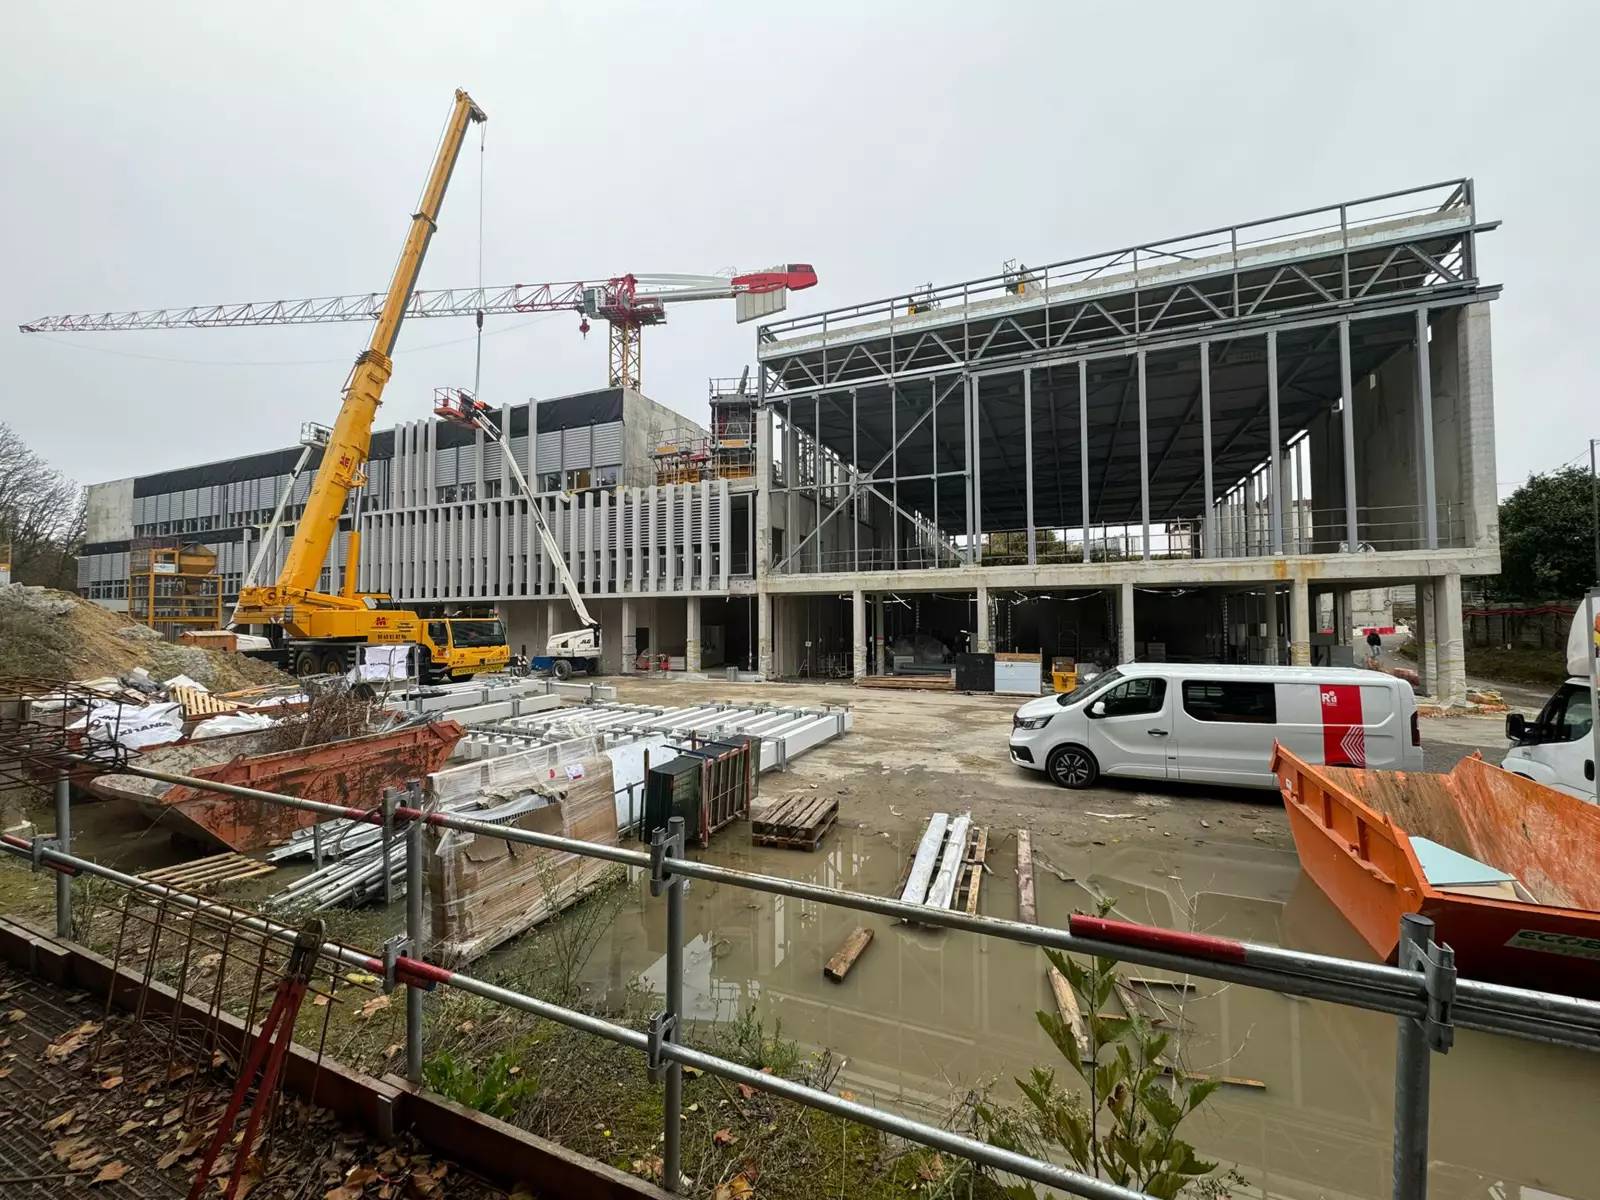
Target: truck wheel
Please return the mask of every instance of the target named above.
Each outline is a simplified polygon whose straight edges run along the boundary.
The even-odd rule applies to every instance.
[[[293,674],[300,677],[317,674],[319,670],[319,660],[316,651],[310,647],[303,647],[294,652],[293,663]]]
[[[570,660],[563,658],[559,658],[554,661],[553,668],[556,678],[563,681],[570,679],[574,672],[573,666]]]
[[[1098,776],[1098,765],[1093,755],[1086,749],[1072,744],[1054,749],[1047,758],[1046,770],[1049,778],[1059,786],[1075,790],[1085,789],[1093,785]]]
[[[345,657],[342,651],[335,650],[324,653],[321,660],[321,671],[326,674],[342,674],[346,671]]]

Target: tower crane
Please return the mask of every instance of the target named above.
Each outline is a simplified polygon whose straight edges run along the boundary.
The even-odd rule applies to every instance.
[[[735,299],[737,321],[744,322],[784,310],[788,291],[813,287],[818,279],[811,264],[789,263],[766,270],[731,275],[623,274],[601,280],[520,284],[489,288],[419,290],[409,293],[401,318],[474,317],[481,328],[485,316],[564,311],[580,313],[579,332],[587,336],[592,319],[609,323],[609,386],[639,389],[641,382],[641,335],[643,326],[665,323],[667,305],[684,302]],[[22,332],[69,332],[288,325],[376,320],[384,310],[387,294],[375,292],[324,297],[140,310],[48,316],[20,325]]]

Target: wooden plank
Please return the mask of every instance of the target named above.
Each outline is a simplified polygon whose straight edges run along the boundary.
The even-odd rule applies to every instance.
[[[1163,1063],[1163,1072],[1176,1076],[1181,1074],[1184,1078],[1203,1081],[1215,1080],[1225,1085],[1261,1090],[1265,1090],[1267,1086],[1263,1081],[1251,1078],[1209,1074],[1184,1070],[1175,1067],[1169,1063]]]
[[[931,907],[946,909],[951,907],[958,873],[965,851],[967,834],[971,824],[971,817],[969,812],[955,819],[949,827],[949,833],[937,871],[930,884],[924,903]]]
[[[1055,1001],[1060,1018],[1070,1031],[1077,1046],[1082,1061],[1090,1061],[1090,1044],[1085,1025],[1078,1002],[1069,982],[1059,970],[1052,966],[1047,969],[1047,976]]]
[[[932,814],[915,854],[910,872],[899,898],[903,903],[920,904],[925,902],[950,819],[948,814],[940,812]]]
[[[1035,883],[1030,830],[1019,830],[1017,836],[1017,854],[1016,871],[1019,899],[1019,921],[1028,924],[1037,924],[1035,893]]]
[[[969,915],[977,915],[981,885],[983,874],[983,865],[979,862],[970,864],[968,868],[969,876],[966,886],[966,893],[964,909]]]
[[[1185,991],[1194,991],[1196,986],[1192,981],[1175,979],[1140,976],[1125,976],[1125,981],[1130,984],[1150,988],[1162,987]]]
[[[874,937],[874,931],[864,927],[857,927],[846,939],[839,949],[828,961],[823,968],[824,976],[835,982],[842,982],[860,956],[871,943]]]
[[[988,827],[977,827],[969,835],[969,839],[965,862],[981,865],[985,863],[987,853]]]

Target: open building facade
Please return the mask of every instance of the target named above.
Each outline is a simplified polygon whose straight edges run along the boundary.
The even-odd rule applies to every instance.
[[[1468,179],[1175,238],[767,324],[758,331],[754,378],[714,389],[710,430],[623,388],[507,407],[511,442],[604,632],[607,670],[630,671],[643,654],[692,670],[731,666],[773,677],[866,675],[965,651],[1008,651],[1105,663],[1145,659],[1304,663],[1354,657],[1355,597],[1367,589],[1415,587],[1422,690],[1453,700],[1465,692],[1460,579],[1499,571],[1489,307],[1499,290],[1478,277],[1479,218]],[[369,488],[345,520],[363,531],[357,586],[418,604],[495,605],[505,615],[513,648],[533,652],[574,621],[493,443],[426,420],[376,435]],[[90,537],[79,579],[87,595],[117,606],[118,557],[138,538],[175,537],[216,544],[231,598],[298,452],[288,450],[90,488]],[[346,538],[331,554],[327,582],[335,587],[349,551]]]

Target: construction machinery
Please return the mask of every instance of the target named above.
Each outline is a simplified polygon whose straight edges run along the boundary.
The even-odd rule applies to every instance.
[[[526,502],[542,545],[581,624],[580,629],[550,635],[545,652],[552,661],[552,670],[559,679],[568,679],[576,670],[599,674],[601,650],[601,625],[590,613],[566,563],[565,558],[542,513],[540,504],[502,434],[503,419],[498,425],[492,418],[489,406],[462,388],[437,388],[435,392],[435,414],[446,420],[482,434],[487,441],[500,446],[520,497]],[[558,493],[559,501],[566,502],[565,494]]]
[[[356,592],[356,570],[360,549],[359,513],[351,533],[345,579],[338,593],[317,591],[320,575],[352,492],[363,487],[375,415],[392,370],[391,357],[467,128],[486,116],[465,91],[457,90],[448,123],[366,348],[357,358],[344,387],[342,406],[323,447],[321,460],[277,578],[270,585],[251,581],[241,587],[234,624],[265,626],[276,651],[296,674],[342,672],[352,667],[359,647],[368,644],[416,644],[419,648],[418,674],[428,680],[501,668],[510,660],[502,625],[497,619],[425,619],[416,612],[393,607],[387,594]]]
[[[623,274],[601,280],[523,284],[486,288],[415,291],[405,299],[400,317],[474,317],[480,326],[485,316],[567,311],[580,314],[578,331],[587,336],[591,319],[609,323],[609,386],[640,389],[642,376],[641,328],[664,323],[668,304],[734,298],[736,320],[745,323],[784,310],[788,292],[815,286],[818,276],[809,264],[789,263],[766,270],[733,275]],[[23,332],[69,332],[307,324],[382,319],[390,301],[387,293],[362,293],[341,296],[116,312],[67,314],[40,318],[19,327]]]

